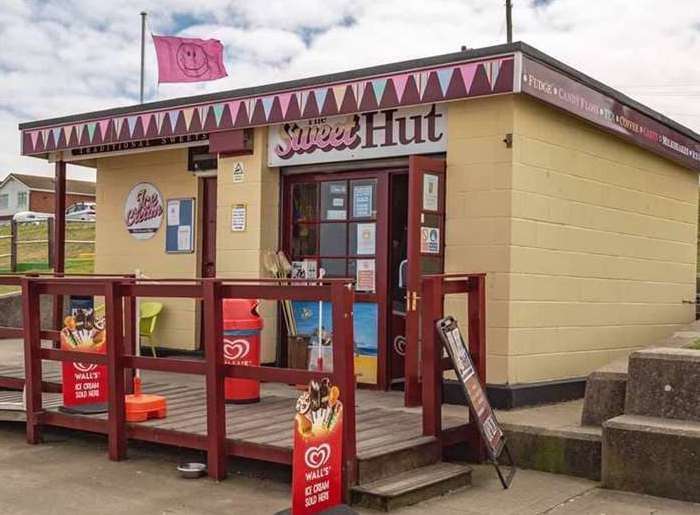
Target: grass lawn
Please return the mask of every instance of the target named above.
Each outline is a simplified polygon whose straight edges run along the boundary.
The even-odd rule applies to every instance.
[[[20,273],[49,271],[48,264],[48,244],[44,241],[43,243],[25,244],[19,244],[17,252],[17,272]],[[66,273],[92,273],[94,269],[94,244],[88,243],[66,243]],[[18,224],[18,241],[48,240],[47,230],[49,225],[45,222],[32,222]],[[95,241],[95,224],[90,222],[68,222],[66,228],[66,240]],[[10,238],[0,238],[0,255],[10,254]],[[10,256],[0,258],[0,273],[10,273]],[[0,227],[0,236],[10,236],[10,223],[2,223]],[[16,291],[17,287],[0,286],[0,294]]]

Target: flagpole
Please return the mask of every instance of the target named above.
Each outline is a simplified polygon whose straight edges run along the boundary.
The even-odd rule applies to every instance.
[[[143,11],[140,13],[141,19],[141,51],[140,74],[140,103],[144,103],[144,77],[145,55],[145,34],[146,20],[147,12]]]

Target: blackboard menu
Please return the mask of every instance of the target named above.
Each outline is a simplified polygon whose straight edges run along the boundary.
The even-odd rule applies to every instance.
[[[437,321],[437,328],[443,343],[453,363],[455,371],[462,385],[470,406],[473,415],[492,460],[497,460],[503,450],[505,439],[502,431],[497,421],[481,383],[470,355],[456,320],[449,316]]]

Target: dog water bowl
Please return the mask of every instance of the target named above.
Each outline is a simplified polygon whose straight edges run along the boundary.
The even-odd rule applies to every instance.
[[[177,469],[180,473],[183,478],[190,479],[195,479],[200,477],[204,475],[206,471],[206,465],[202,463],[190,462],[178,466]]]

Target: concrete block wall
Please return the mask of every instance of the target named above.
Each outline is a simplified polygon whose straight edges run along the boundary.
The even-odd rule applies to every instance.
[[[124,203],[131,188],[140,182],[149,182],[158,188],[165,203],[170,198],[197,197],[197,178],[187,170],[187,148],[103,158],[97,161],[96,196],[99,212],[96,223],[96,254],[95,273],[133,273],[136,268],[150,278],[189,278],[198,276],[197,254],[165,254],[165,214],[161,227],[150,240],[137,240],[128,233],[124,220]],[[158,320],[154,337],[155,346],[191,350],[196,349],[198,341],[196,301],[185,299],[148,299],[163,301],[164,309]],[[195,226],[195,238],[199,238],[199,226]]]
[[[276,251],[278,247],[279,221],[279,193],[280,179],[279,168],[267,168],[267,128],[257,128],[254,134],[254,151],[252,155],[220,158],[218,163],[217,198],[217,276],[225,278],[257,278],[271,276],[264,267],[263,254],[267,251]],[[262,362],[272,362],[276,359],[277,315],[276,302],[264,301],[259,310],[264,319],[265,326],[262,337]],[[247,214],[247,226],[245,232],[232,232],[231,227],[232,205],[245,202]],[[233,183],[233,169],[239,161],[244,167],[244,180],[238,183]]]
[[[531,99],[521,96],[514,100],[514,135],[511,195],[510,296],[508,338],[508,380],[514,384],[585,376],[591,371],[638,348],[648,345],[694,319],[694,307],[686,302],[695,298],[696,248],[698,202],[696,174]]]

